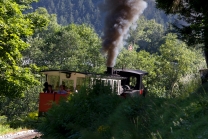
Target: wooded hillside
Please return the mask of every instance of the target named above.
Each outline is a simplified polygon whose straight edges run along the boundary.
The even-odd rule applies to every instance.
[[[48,10],[49,14],[55,14],[57,15],[58,23],[62,25],[66,25],[70,23],[80,24],[84,23],[93,26],[98,34],[101,34],[102,30],[103,24],[104,15],[100,12],[100,8],[99,8],[104,0],[86,0],[88,1],[80,0],[39,0],[39,2],[35,3],[32,4],[34,10],[38,8],[39,7],[44,7]],[[166,27],[167,25],[173,18],[170,16],[165,15],[163,11],[156,9],[155,4],[155,0],[146,0],[148,4],[148,6],[145,10],[143,14],[148,20],[153,19],[155,19],[158,23],[162,24]]]

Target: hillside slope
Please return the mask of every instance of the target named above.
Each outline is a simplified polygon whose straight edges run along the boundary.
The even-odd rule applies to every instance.
[[[58,19],[59,24],[66,25],[70,23],[82,24],[83,23],[89,24],[93,26],[99,34],[101,34],[103,26],[104,15],[100,12],[99,6],[102,1],[103,3],[103,0],[86,0],[88,1],[80,0],[39,0],[38,4],[37,2],[32,4],[34,10],[38,8],[39,7],[45,7],[51,15],[52,14],[56,14]],[[155,0],[147,0],[148,6],[145,10],[143,14],[147,19],[154,19],[159,23],[165,25],[163,26],[167,26],[168,22],[172,22],[173,18],[169,16],[166,16],[163,11],[156,9],[155,4]]]

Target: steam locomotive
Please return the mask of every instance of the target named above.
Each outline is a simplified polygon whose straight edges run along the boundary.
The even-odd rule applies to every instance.
[[[65,98],[71,93],[77,93],[82,85],[86,78],[90,79],[90,84],[96,84],[96,81],[99,80],[104,84],[107,84],[111,86],[113,91],[114,90],[117,94],[118,95],[124,97],[129,97],[127,96],[133,97],[141,95],[145,96],[146,92],[142,80],[143,82],[143,77],[149,73],[144,71],[139,70],[125,69],[114,69],[111,67],[107,67],[107,71],[102,75],[96,75],[89,73],[78,72],[74,71],[60,70],[49,70],[41,71],[45,76],[46,82],[53,86],[53,91],[54,89],[56,93],[58,89],[59,91],[59,86],[63,84],[69,88],[67,88],[68,94],[46,93],[41,92],[39,95],[39,115],[41,115],[41,113],[47,112],[47,110],[51,108],[52,103],[50,102],[58,103],[61,98]]]
[[[117,85],[121,88],[120,89],[118,92],[118,95],[125,96],[123,97],[132,96],[142,95],[145,96],[146,94],[146,87],[145,89],[142,81],[144,76],[148,74],[147,72],[139,70],[125,69],[114,69],[111,67],[107,67],[107,69],[106,73],[109,77],[113,77],[115,76],[120,77],[119,81],[121,82]]]

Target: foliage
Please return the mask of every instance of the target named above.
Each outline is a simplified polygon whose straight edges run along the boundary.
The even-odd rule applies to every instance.
[[[119,54],[117,58],[115,68],[124,68],[135,69],[135,62],[137,61],[135,61],[137,58],[137,52],[135,51],[130,51],[125,48],[123,48]]]
[[[0,128],[0,135],[3,135],[9,133],[14,133],[19,131],[31,129],[35,129],[37,127],[38,123],[38,111],[37,113],[38,105],[38,92],[40,92],[40,90],[39,85],[38,87],[32,88],[24,93],[19,99],[14,98],[6,97],[1,96],[0,103]]]
[[[5,124],[7,120],[7,117],[3,115],[4,116],[0,116],[0,124]]]
[[[19,99],[7,97],[1,97],[0,102],[0,115],[5,115],[8,119],[8,121],[12,120],[17,119],[22,116],[25,117],[29,112],[36,111],[38,108],[38,92],[40,92],[40,86],[36,86],[38,87],[30,88],[30,90],[25,91],[21,97],[19,97]]]
[[[53,69],[64,69],[77,71],[88,72],[94,72],[98,73],[103,71],[104,59],[101,55],[100,50],[100,39],[91,27],[84,25],[78,25],[72,24],[65,27],[60,28],[56,28],[56,30],[49,30],[52,32],[46,31],[42,33],[41,32],[41,36],[36,36],[30,40],[31,44],[31,47],[27,49],[24,53],[26,60],[39,66],[46,66]]]
[[[201,51],[196,49],[189,49],[186,44],[177,39],[177,36],[174,34],[168,34],[162,38],[164,43],[160,46],[158,50],[159,52],[155,54],[150,54],[149,52],[143,51],[136,52],[135,50],[128,50],[123,48],[118,56],[117,61],[115,68],[138,69],[146,71],[149,73],[147,78],[144,78],[143,82],[148,89],[149,95],[155,95],[161,97],[178,97],[185,94],[186,86],[191,82],[195,82],[197,86],[199,83],[199,75],[198,71],[205,66],[205,62]],[[193,92],[193,90],[189,90],[189,92]]]
[[[148,87],[150,94],[162,97],[176,97],[181,95],[180,90],[187,81],[191,81],[190,77],[195,77],[194,73],[198,72],[199,67],[204,67],[199,64],[203,63],[201,52],[195,49],[187,49],[185,44],[178,41],[175,35],[167,34],[164,38],[164,27],[160,24],[156,23],[155,20],[147,20],[143,17],[141,17],[135,30],[130,30],[130,36],[126,43],[131,44],[132,42],[135,50],[129,51],[124,48],[119,55],[117,61],[115,68],[124,68],[145,70],[149,72],[149,78],[145,81],[145,85],[152,84]],[[49,25],[51,27],[41,32],[38,32],[34,37],[29,40],[31,47],[25,51],[24,55],[26,60],[36,64],[39,66],[55,69],[63,69],[80,71],[101,73],[105,70],[104,61],[99,52],[100,46],[100,41],[92,28],[85,25],[77,25],[73,24],[63,27],[57,24],[55,16],[52,16],[47,13],[42,11],[43,14],[52,19]],[[135,47],[139,45],[139,50]],[[141,50],[143,49],[147,50],[148,52]],[[182,79],[189,78],[186,81]],[[174,66],[176,65],[181,65],[178,67]],[[137,49],[139,52],[134,51]],[[183,48],[179,48],[180,45]],[[176,63],[180,62],[180,64]]]
[[[159,82],[163,82],[162,84],[164,85],[167,91],[167,92],[166,96],[173,97],[180,95],[179,92],[181,92],[180,88],[180,84],[181,84],[183,79],[184,82],[191,81],[191,79],[188,79],[187,76],[190,76],[199,71],[200,67],[200,64],[203,60],[202,56],[198,55],[202,52],[192,49],[188,49],[186,44],[176,39],[177,37],[176,35],[172,34],[168,34],[165,38],[165,43],[160,47],[160,51],[161,57],[160,55],[161,72],[162,74],[159,76],[160,80]],[[185,79],[187,78],[188,80]]]
[[[33,8],[36,9],[39,7],[46,7],[47,11],[49,11],[50,14],[56,14],[58,19],[58,23],[65,26],[66,25],[73,23],[78,24],[87,24],[92,26],[97,29],[97,32],[101,33],[102,24],[101,15],[98,5],[101,1],[93,0],[84,1],[80,0],[71,0],[73,1],[64,0],[54,1],[56,0],[47,1],[43,0],[36,3],[33,3]]]
[[[17,132],[22,130],[24,129],[20,128],[15,129],[11,128],[8,124],[0,124],[0,135],[4,135],[4,134]]]
[[[22,131],[30,129],[35,129],[37,127],[38,123],[38,118],[37,120],[38,113],[36,112],[30,112],[29,114],[25,116],[19,117],[17,119],[13,119],[8,121],[6,116],[0,116],[0,135],[8,134],[10,133],[14,133],[20,131]]]
[[[50,14],[49,15],[47,10],[43,8],[38,8],[40,9],[36,10],[39,14],[49,19],[50,19],[49,22],[48,26],[43,29],[36,29],[34,35],[28,38],[27,37],[27,41],[30,45],[28,48],[23,51],[22,50],[23,56],[23,61],[24,65],[28,65],[36,63],[35,64],[42,69],[44,66],[39,62],[44,62],[43,58],[44,60],[45,53],[42,52],[44,48],[45,43],[45,39],[47,39],[49,35],[50,36],[55,35],[53,34],[59,30],[60,30],[61,26],[57,24],[57,20],[56,15]]]
[[[177,14],[178,20],[175,24],[175,28],[176,28],[180,38],[181,38],[186,42],[189,44],[196,46],[195,44],[203,44],[202,48],[205,54],[205,58],[208,66],[208,50],[207,52],[208,42],[207,25],[208,21],[207,14],[207,9],[208,3],[207,1],[199,0],[193,0],[191,1],[187,0],[183,1],[179,0],[168,0],[170,1],[162,0],[156,0],[157,6],[159,8],[163,10],[168,14]]]
[[[58,23],[65,26],[72,23],[77,24],[87,24],[93,27],[100,36],[101,36],[103,31],[102,31],[104,24],[103,25],[104,17],[105,15],[101,12],[102,6],[102,0],[90,0],[86,1],[80,0],[69,0],[71,1],[65,0],[52,0],[48,1],[46,0],[42,0],[40,1],[32,4],[33,8],[33,9],[37,9],[39,7],[45,7],[50,14],[56,14],[58,19]],[[173,17],[165,15],[166,14],[162,11],[157,9],[155,5],[155,0],[145,0],[148,4],[148,6],[145,10],[143,14],[148,20],[155,19],[157,23],[159,23],[166,27],[167,27],[169,23],[167,22],[171,22],[173,21]]]
[[[77,94],[71,96],[67,102],[61,102],[60,105],[55,105],[47,114],[40,129],[46,137],[53,138],[79,138],[141,138],[168,138],[170,133],[172,138],[184,137],[184,132],[191,133],[186,137],[193,138],[207,135],[205,120],[207,119],[202,117],[207,115],[207,97],[204,89],[198,91],[203,94],[189,94],[194,91],[199,82],[198,69],[204,66],[204,62],[200,51],[196,49],[188,49],[187,45],[178,40],[175,34],[168,34],[162,38],[164,32],[162,26],[153,20],[148,21],[144,18],[140,18],[136,30],[130,30],[130,37],[127,43],[132,43],[140,47],[139,52],[123,48],[119,54],[115,68],[125,68],[146,70],[149,74],[147,79],[144,82],[149,91],[149,98],[136,98],[124,99],[112,94],[110,87],[95,86],[94,89],[85,87]],[[80,25],[72,24],[65,26],[60,26],[57,22],[56,15],[50,15],[44,8],[40,8],[32,13],[22,14],[33,0],[17,1],[0,1],[1,24],[0,29],[0,86],[1,90],[0,115],[5,115],[2,121],[8,119],[12,127],[16,128],[20,125],[28,127],[35,127],[34,121],[38,112],[27,114],[37,110],[39,83],[35,77],[38,70],[37,66],[43,69],[44,67],[89,72],[103,73],[105,69],[104,60],[100,53],[100,39],[91,26],[84,24]],[[81,1],[77,1],[85,12],[86,10]],[[167,98],[155,98],[152,96],[163,97]],[[202,127],[202,130],[198,131],[198,127]],[[93,16],[99,16],[96,12]],[[199,133],[193,133],[196,129]],[[20,99],[15,99],[11,97],[17,97]],[[92,0],[89,5],[92,7]],[[50,22],[46,28],[48,22],[50,18]],[[31,35],[35,33],[32,37],[27,37]],[[197,120],[202,120],[198,124]],[[87,16],[88,20],[91,16]]]
[[[127,40],[128,43],[131,44],[135,47],[136,44],[139,48],[133,48],[138,50],[136,51],[144,50],[148,51],[146,52],[154,53],[158,52],[158,48],[159,48],[162,42],[162,37],[163,37],[165,32],[164,31],[164,26],[161,24],[156,23],[156,21],[152,19],[153,20],[148,20],[142,16],[142,18],[141,16],[137,22],[136,28],[131,28],[129,32],[129,37]]]
[[[146,98],[140,97],[121,99],[117,96],[114,96],[106,92],[100,91],[102,90],[95,90],[87,91],[70,98],[69,102],[63,102],[59,105],[52,108],[47,114],[40,128],[46,138],[80,138],[82,139],[93,138],[110,139],[108,138],[123,139],[145,138],[149,139],[176,138],[196,138],[201,137],[203,138],[207,136],[207,124],[206,120],[207,114],[207,106],[208,102],[207,99],[208,95],[205,93],[202,94],[198,93],[194,93],[187,97],[174,99],[147,97]]]
[[[20,128],[25,129],[23,128],[28,129],[35,129],[37,128],[39,124],[38,113],[37,111],[33,112],[29,112],[27,115],[21,116],[15,119],[13,119],[9,121],[8,122],[9,126],[10,124],[10,128],[16,129]]]
[[[78,94],[74,94],[74,96],[71,96],[67,102],[63,101],[58,105],[54,105],[47,113],[45,120],[39,130],[44,134],[44,136],[51,138],[77,138],[81,136],[82,132],[85,132],[85,130],[92,131],[96,131],[99,127],[101,125],[105,124],[106,120],[111,113],[113,113],[113,112],[117,105],[121,102],[122,98],[118,97],[118,96],[111,93],[111,89],[108,86],[106,87],[98,84],[93,87],[94,89],[84,87],[80,90]],[[50,134],[53,133],[55,134]]]
[[[0,102],[0,115],[3,115],[7,118],[2,120],[2,121],[6,121],[6,123],[2,125],[5,126],[5,132],[2,131],[1,134],[7,132],[9,132],[15,130],[20,130],[25,128],[30,129],[32,128],[33,129],[37,127],[37,118],[38,102],[38,98],[40,90],[40,87],[33,87],[35,88],[30,88],[30,90],[26,91],[22,97],[18,98],[1,97]]]
[[[200,43],[204,43],[206,35],[205,30],[206,30],[207,20],[207,15],[206,8],[208,3],[205,1],[200,0],[198,1],[195,0],[191,1],[186,0],[184,1],[169,0],[169,1],[160,0],[156,0],[157,6],[159,8],[163,10],[168,14],[177,14],[179,22],[178,20],[176,27],[178,27],[180,35],[182,35],[186,41],[190,44]],[[181,23],[180,21],[181,19]]]
[[[28,44],[24,41],[27,37],[33,34],[34,28],[42,27],[46,25],[47,21],[45,18],[41,18],[38,14],[34,13],[23,14],[22,12],[26,9],[25,4],[22,5],[10,0],[6,1],[0,1],[0,12],[1,16],[0,21],[1,26],[0,27],[0,73],[1,71],[0,80],[1,91],[0,94],[1,96],[16,97],[20,96],[23,91],[27,89],[29,85],[35,84],[39,83],[35,79],[31,73],[30,68],[23,68],[21,65],[21,57],[22,59],[21,51],[27,48]]]

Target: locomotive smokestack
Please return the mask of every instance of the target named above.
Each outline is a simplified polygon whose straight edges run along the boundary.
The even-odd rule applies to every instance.
[[[106,16],[105,21],[104,33],[102,45],[102,52],[107,55],[107,67],[113,67],[115,64],[116,58],[118,54],[120,49],[123,45],[123,41],[127,35],[129,29],[131,25],[135,24],[139,17],[143,12],[143,10],[147,7],[147,3],[145,1],[141,0],[105,0],[101,8],[102,8],[101,11],[105,12]]]
[[[107,74],[112,75],[113,75],[113,67],[107,67]]]

